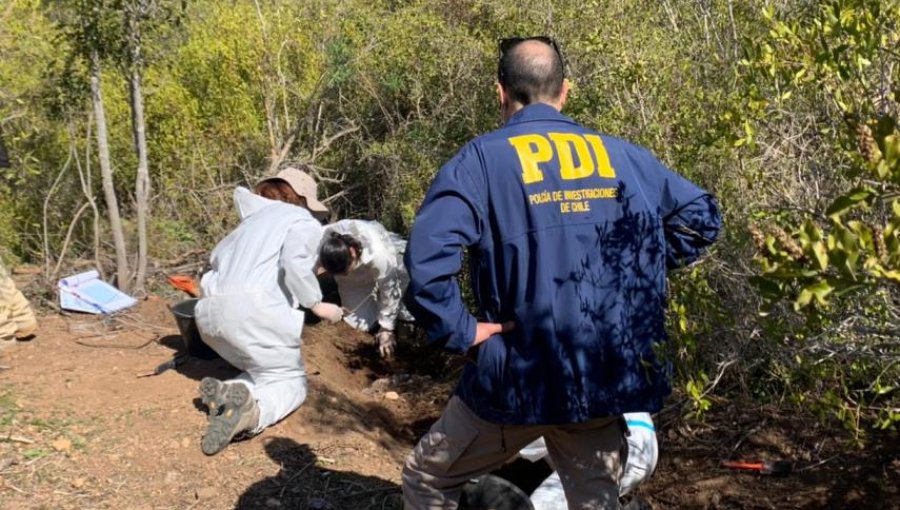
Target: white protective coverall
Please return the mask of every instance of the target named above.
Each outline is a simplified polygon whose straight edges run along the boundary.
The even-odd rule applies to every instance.
[[[653,421],[649,413],[625,413],[624,416],[629,432],[627,439],[628,453],[623,475],[620,484],[620,496],[624,496],[649,477],[655,469],[658,458],[658,446]],[[532,494],[530,498],[535,510],[568,510],[564,490],[558,472],[554,471]],[[521,450],[518,455],[534,462],[549,455],[543,438],[539,438]]]
[[[403,320],[413,320],[401,303],[401,299],[410,279],[403,263],[406,241],[396,234],[389,232],[379,222],[353,219],[339,221],[325,226],[325,239],[330,232],[349,235],[362,244],[362,252],[359,258],[359,264],[344,275],[333,275],[337,284],[342,306],[350,312],[344,315],[345,322],[357,329],[365,331],[372,331],[376,325],[393,332],[398,315]]]
[[[307,210],[290,204],[271,200],[254,194],[246,188],[235,189],[234,201],[242,222],[214,248],[211,257],[211,269],[201,278],[202,297],[196,308],[196,322],[203,340],[223,358],[243,372],[236,381],[247,385],[258,405],[260,413],[256,433],[277,422],[299,407],[306,398],[307,380],[300,349],[304,313],[296,308],[298,304],[309,308],[321,301],[322,295],[314,272],[317,250],[322,234],[322,226]]]

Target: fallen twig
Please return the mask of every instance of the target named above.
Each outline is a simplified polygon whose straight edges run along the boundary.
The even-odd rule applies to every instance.
[[[29,438],[21,436],[14,436],[11,435],[0,438],[3,442],[14,442],[26,444],[33,444],[36,442]]]
[[[832,456],[822,460],[814,464],[809,465],[799,469],[796,469],[795,472],[800,472],[812,469],[828,462],[836,458],[841,456],[841,454],[836,454]]]
[[[81,341],[77,338],[73,341],[80,345],[95,348],[127,349],[134,350],[138,350],[143,348],[158,340],[163,335],[154,334],[150,339],[139,345],[134,346],[114,344],[94,344]],[[118,334],[112,335],[117,336]]]
[[[4,484],[6,487],[22,494],[30,495],[30,493],[19,488],[11,484],[8,480],[4,480]]]
[[[742,436],[737,442],[731,449],[731,452],[734,453],[749,436],[755,433],[762,428],[767,424],[767,419],[763,419],[760,423],[753,427],[752,427],[745,433]]]

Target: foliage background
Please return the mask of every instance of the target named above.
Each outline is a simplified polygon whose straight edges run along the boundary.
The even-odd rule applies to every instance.
[[[574,89],[566,112],[582,123],[647,146],[673,168],[712,191],[722,204],[727,229],[708,259],[671,277],[670,327],[684,414],[697,419],[719,399],[745,396],[819,412],[822,417],[841,419],[856,440],[900,422],[900,350],[897,346],[898,309],[900,142],[897,137],[900,11],[895,0],[712,0],[550,1],[537,7],[508,0],[343,0],[157,1],[179,15],[149,24],[143,43],[147,60],[144,81],[152,186],[151,257],[161,265],[195,249],[209,249],[236,221],[230,202],[233,185],[253,183],[278,164],[309,163],[331,198],[335,218],[370,217],[405,235],[434,172],[469,138],[499,126],[493,81],[498,38],[512,34],[549,34],[561,41]],[[89,196],[100,196],[84,62],[79,59],[68,27],[73,15],[117,17],[121,1],[7,0],[0,8],[0,129],[14,165],[0,171],[0,255],[8,262],[42,263],[49,281],[76,261],[95,258],[110,271],[111,248],[104,215],[77,214]],[[135,159],[132,146],[127,88],[119,55],[108,52],[103,83],[116,181],[127,229],[132,229]]]

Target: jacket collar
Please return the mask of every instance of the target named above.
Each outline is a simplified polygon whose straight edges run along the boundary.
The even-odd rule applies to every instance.
[[[504,127],[508,127],[527,122],[542,121],[558,121],[576,124],[572,119],[564,115],[553,107],[545,103],[534,103],[526,106],[511,116]]]

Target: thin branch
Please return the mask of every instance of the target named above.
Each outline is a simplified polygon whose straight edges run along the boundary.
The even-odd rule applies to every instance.
[[[66,160],[62,168],[48,190],[44,199],[42,211],[43,242],[44,246],[45,272],[45,277],[50,277],[49,270],[51,257],[50,252],[49,240],[48,213],[49,204],[52,197],[63,176],[69,167],[73,159],[75,150],[74,141],[71,131],[71,124],[70,127],[70,149]]]
[[[290,152],[300,133],[309,119],[308,116],[298,118],[293,127],[277,150],[273,149],[273,156],[269,168],[268,174],[273,174],[284,161]],[[308,113],[313,104],[313,99],[318,97],[325,78],[324,73],[319,77],[314,87],[307,100],[306,109]],[[318,114],[320,119],[323,106],[321,99],[318,104]]]
[[[61,248],[57,263],[51,276],[51,279],[55,279],[58,274],[70,241],[74,228],[81,216],[90,204],[86,202],[78,209],[69,225],[65,239]]]
[[[81,183],[82,191],[91,207],[93,214],[93,244],[95,268],[98,272],[101,279],[105,280],[104,270],[100,258],[100,215],[95,196],[92,187],[92,181],[90,151],[92,144],[90,143],[93,120],[93,115],[87,115],[85,154],[85,168],[83,173],[79,160],[76,154],[76,162],[79,172],[79,179]]]
[[[353,133],[359,131],[359,126],[353,125],[340,131],[331,136],[324,139],[317,147],[313,149],[311,161],[315,161],[317,159],[318,155],[324,152],[337,140],[345,136]]]
[[[720,363],[717,376],[714,380],[705,390],[701,395],[700,398],[704,398],[711,393],[714,388],[718,385],[724,375],[725,372],[728,367],[734,364],[737,360],[732,359],[725,362]]]

